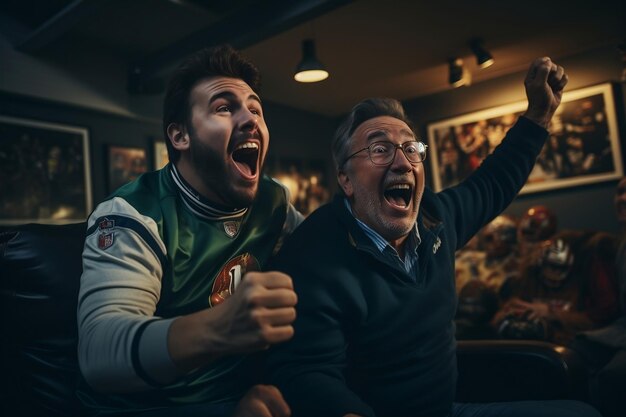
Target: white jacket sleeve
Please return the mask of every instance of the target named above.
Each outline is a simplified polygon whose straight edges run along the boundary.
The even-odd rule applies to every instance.
[[[90,386],[99,392],[130,392],[143,390],[172,381],[181,375],[169,355],[167,347],[167,335],[172,319],[164,320],[154,316],[161,289],[162,263],[166,258],[166,248],[159,236],[156,223],[150,218],[141,215],[123,199],[115,198],[99,205],[88,220],[88,228],[83,256],[83,267],[78,304],[78,331],[79,335],[78,356],[81,372]]]

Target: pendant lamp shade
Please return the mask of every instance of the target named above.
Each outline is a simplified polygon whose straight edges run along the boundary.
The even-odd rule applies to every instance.
[[[307,39],[302,42],[302,59],[296,68],[294,79],[299,82],[308,83],[321,81],[328,78],[329,74],[322,63],[317,59],[315,51],[315,42],[311,39]]]

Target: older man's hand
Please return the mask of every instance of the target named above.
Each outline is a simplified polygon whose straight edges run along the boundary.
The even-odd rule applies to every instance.
[[[553,116],[561,101],[563,90],[568,81],[568,77],[565,73],[563,67],[557,65],[548,57],[544,57],[535,60],[531,65],[528,72],[524,83],[528,100],[528,107],[524,116],[541,126],[547,128]]]

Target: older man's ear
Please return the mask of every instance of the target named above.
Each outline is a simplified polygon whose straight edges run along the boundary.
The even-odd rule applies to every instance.
[[[343,192],[347,197],[351,197],[353,193],[352,183],[351,183],[350,179],[347,174],[343,171],[339,171],[337,175],[337,181]]]

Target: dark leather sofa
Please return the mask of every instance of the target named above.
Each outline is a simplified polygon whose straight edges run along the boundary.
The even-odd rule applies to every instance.
[[[78,370],[76,351],[77,338],[76,303],[82,266],[81,257],[86,224],[81,223],[66,225],[49,225],[33,224],[0,228],[0,282],[1,334],[0,405],[3,416],[78,416],[84,414],[75,393]],[[458,400],[472,402],[530,399],[586,399],[586,383],[582,368],[573,352],[547,343],[510,341],[460,341],[458,348],[459,371]]]

